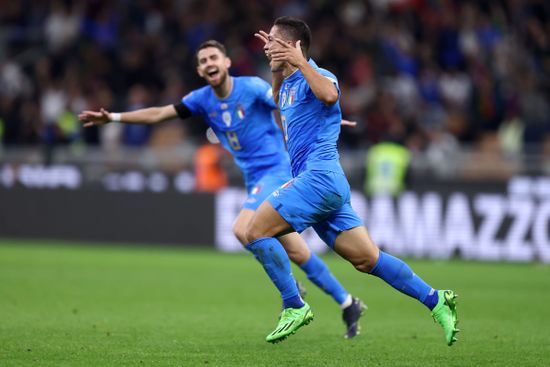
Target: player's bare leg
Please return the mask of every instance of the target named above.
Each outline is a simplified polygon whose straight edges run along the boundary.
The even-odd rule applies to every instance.
[[[418,300],[432,310],[432,317],[443,327],[447,344],[452,345],[456,340],[455,334],[459,331],[456,327],[458,321],[457,317],[455,295],[453,291],[447,290],[436,291],[415,274],[406,263],[378,249],[370,237],[367,230],[363,225],[340,233],[337,237],[334,246],[335,251],[350,262],[358,270],[379,277],[397,290]]]
[[[336,238],[334,249],[338,254],[347,260],[358,270],[362,272],[369,273],[374,267],[379,257],[379,250],[370,237],[365,227],[363,226],[359,226],[346,231],[341,232]]]
[[[256,211],[249,209],[244,208],[240,211],[233,225],[232,229],[234,234],[242,245],[246,245],[249,241],[247,241],[246,234],[247,229]]]
[[[311,258],[312,254],[311,251],[301,236],[296,232],[292,232],[285,235],[278,237],[278,239],[284,247],[292,262],[299,266],[301,266],[307,262]]]
[[[263,237],[275,237],[284,235],[295,231],[291,226],[273,207],[266,199],[256,211],[247,229],[247,239],[249,242]]]

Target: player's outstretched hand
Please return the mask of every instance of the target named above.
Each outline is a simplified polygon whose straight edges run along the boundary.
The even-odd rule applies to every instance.
[[[286,62],[290,64],[295,67],[299,67],[307,62],[303,54],[300,46],[301,42],[298,40],[294,46],[278,38],[274,38],[273,44],[269,47],[268,52],[270,54],[272,61],[277,62]]]
[[[357,126],[357,122],[355,121],[351,121],[343,119],[341,121],[341,126],[344,126],[354,128]]]
[[[99,126],[103,125],[111,121],[109,112],[103,108],[101,108],[100,111],[84,111],[78,115],[80,121],[83,122],[83,127]]]

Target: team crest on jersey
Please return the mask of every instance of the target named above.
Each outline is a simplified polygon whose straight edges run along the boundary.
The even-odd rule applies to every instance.
[[[224,111],[222,114],[222,119],[226,126],[229,127],[231,126],[232,119],[231,117],[231,113],[227,111]]]
[[[296,89],[291,87],[288,91],[288,87],[286,90],[281,93],[281,107],[290,106],[293,104],[296,98]]]
[[[238,104],[237,107],[237,115],[241,120],[244,119],[245,115],[245,111],[243,106],[240,104]]]
[[[295,88],[291,88],[289,92],[288,101],[288,106],[291,106],[295,100],[296,94],[296,90]]]

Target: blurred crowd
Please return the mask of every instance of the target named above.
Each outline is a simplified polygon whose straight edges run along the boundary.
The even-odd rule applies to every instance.
[[[364,148],[387,139],[403,143],[412,151],[450,151],[462,145],[483,149],[497,149],[506,154],[541,153],[550,133],[550,2],[543,0],[498,0],[488,1],[430,0],[310,1],[292,0],[225,1],[217,0],[117,0],[43,1],[1,1],[0,14],[0,139],[5,145],[81,143],[106,146],[178,145],[189,138],[203,140],[205,127],[200,121],[166,123],[157,127],[109,125],[108,129],[81,129],[76,114],[83,110],[104,107],[112,111],[126,111],[154,105],[177,103],[189,90],[204,85],[195,72],[194,52],[201,42],[214,38],[226,44],[233,62],[232,73],[236,75],[259,75],[268,80],[270,76],[260,42],[252,34],[259,29],[268,30],[273,20],[280,15],[291,15],[306,19],[314,33],[311,55],[321,66],[335,73],[340,81],[344,118],[358,120],[359,128],[342,131],[341,144],[344,149]]]

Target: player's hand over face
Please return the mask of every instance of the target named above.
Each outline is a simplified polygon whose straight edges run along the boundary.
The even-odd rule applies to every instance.
[[[270,40],[269,38],[269,34],[266,32],[261,30],[256,33],[253,35],[257,38],[261,40],[264,44],[263,48],[265,54],[267,58],[270,62],[270,67],[272,72],[278,72],[282,71],[283,62],[274,62],[271,57],[271,53],[269,52],[269,48],[268,44]]]
[[[103,125],[111,121],[109,112],[102,108],[100,111],[84,111],[78,115],[79,119],[83,124],[84,127],[89,127],[97,125],[98,126]]]
[[[272,62],[285,62],[295,67],[300,68],[301,64],[302,65],[308,62],[303,55],[300,45],[301,41],[297,41],[294,46],[278,38],[274,38],[275,43],[274,41],[268,49],[268,52],[271,56]]]

